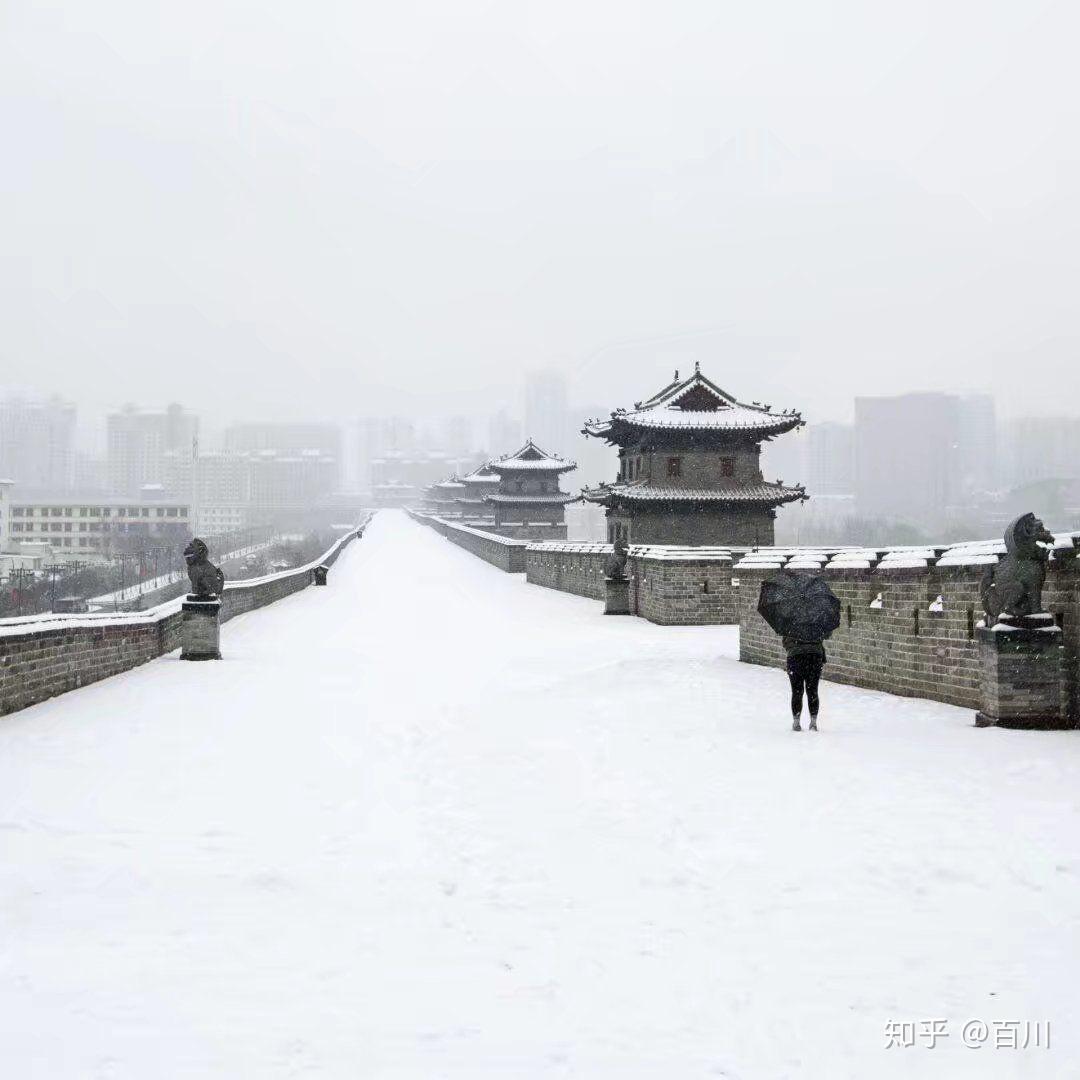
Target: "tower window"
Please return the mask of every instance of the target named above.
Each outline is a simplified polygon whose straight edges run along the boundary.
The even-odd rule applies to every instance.
[[[726,477],[732,477],[735,473],[735,459],[731,457],[722,457],[720,460],[720,475]]]
[[[681,476],[681,458],[677,457],[669,457],[667,460],[667,476],[670,478],[677,478]]]

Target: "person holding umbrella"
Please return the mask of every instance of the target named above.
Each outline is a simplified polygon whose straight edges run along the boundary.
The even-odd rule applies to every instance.
[[[818,731],[819,706],[818,685],[827,658],[823,643],[840,624],[841,603],[821,576],[784,569],[763,581],[759,596],[758,611],[773,630],[780,635],[787,655],[787,671],[791,686],[791,703],[794,731],[800,731],[804,693],[810,714],[809,730]]]

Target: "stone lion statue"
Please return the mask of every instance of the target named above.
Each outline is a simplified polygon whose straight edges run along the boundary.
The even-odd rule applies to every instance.
[[[1026,616],[1043,613],[1042,592],[1045,581],[1049,551],[1042,545],[1053,544],[1055,538],[1032,512],[1012,521],[1005,534],[1006,553],[995,566],[988,567],[982,582],[981,595],[988,622],[996,622],[1001,615]]]
[[[191,596],[197,599],[214,599],[221,595],[225,580],[223,572],[208,560],[208,548],[204,541],[198,538],[193,538],[184,549],[184,556],[191,586]]]
[[[619,536],[614,542],[614,552],[606,559],[604,569],[606,578],[619,581],[626,580],[626,566],[628,555],[628,545],[625,537]]]

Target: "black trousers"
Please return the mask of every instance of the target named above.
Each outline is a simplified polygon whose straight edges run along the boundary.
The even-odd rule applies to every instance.
[[[811,717],[816,717],[819,710],[818,688],[824,662],[822,656],[808,655],[794,655],[787,658],[787,670],[791,686],[792,696],[791,702],[793,715],[801,715],[804,690]]]

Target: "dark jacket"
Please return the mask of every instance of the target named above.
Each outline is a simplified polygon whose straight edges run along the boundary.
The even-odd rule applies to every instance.
[[[782,642],[788,657],[803,656],[811,656],[820,657],[824,664],[826,657],[826,653],[822,641],[804,641],[788,635],[782,637]]]

